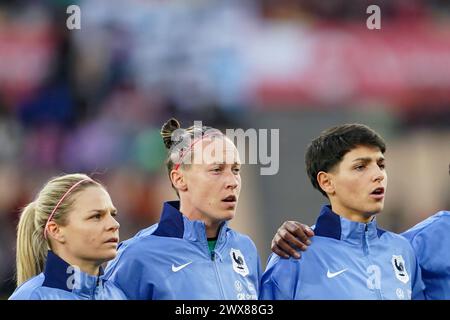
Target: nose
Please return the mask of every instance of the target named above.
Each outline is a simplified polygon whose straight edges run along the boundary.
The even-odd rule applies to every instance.
[[[373,178],[373,181],[376,182],[380,182],[384,180],[386,176],[386,172],[383,170],[381,170],[377,165],[375,171]]]
[[[110,230],[116,231],[117,230],[120,228],[120,223],[113,217],[115,216],[109,215],[109,221],[108,219],[107,229]]]
[[[227,174],[226,181],[226,188],[234,190],[235,189],[240,185],[240,175],[238,174],[236,174],[231,171]]]

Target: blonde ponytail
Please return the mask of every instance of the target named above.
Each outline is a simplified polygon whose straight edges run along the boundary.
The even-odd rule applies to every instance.
[[[47,243],[40,231],[41,229],[35,225],[35,218],[36,214],[35,202],[32,202],[23,209],[18,225],[17,236],[16,264],[17,270],[17,284],[18,286],[30,278],[42,272],[47,253]]]

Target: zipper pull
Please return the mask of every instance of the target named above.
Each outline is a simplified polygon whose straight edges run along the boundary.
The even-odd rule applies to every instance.
[[[211,254],[211,260],[214,261],[215,261],[215,251],[212,251]]]

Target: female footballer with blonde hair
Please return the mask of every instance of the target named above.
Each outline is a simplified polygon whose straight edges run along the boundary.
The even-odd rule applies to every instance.
[[[125,299],[123,293],[117,288],[102,279],[102,264],[116,256],[119,234],[119,223],[115,220],[116,212],[108,193],[102,185],[84,174],[68,174],[53,179],[47,182],[38,195],[36,199],[27,205],[22,212],[18,226],[17,237],[17,283],[18,287],[9,299],[29,300],[60,299],[68,300],[89,299]]]

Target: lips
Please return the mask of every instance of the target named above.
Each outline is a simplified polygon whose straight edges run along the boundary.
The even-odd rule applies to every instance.
[[[117,237],[112,237],[106,241],[104,242],[107,243],[117,243],[119,242],[119,238]]]
[[[223,199],[222,200],[223,206],[224,206],[226,210],[235,210],[237,203],[237,197],[234,195],[230,195]]]
[[[377,187],[379,188],[375,188],[370,194],[371,197],[377,200],[380,200],[384,198],[385,190],[385,188],[383,187]]]
[[[235,195],[229,195],[229,196],[221,200],[225,202],[229,202],[231,203],[236,202],[237,199]]]

